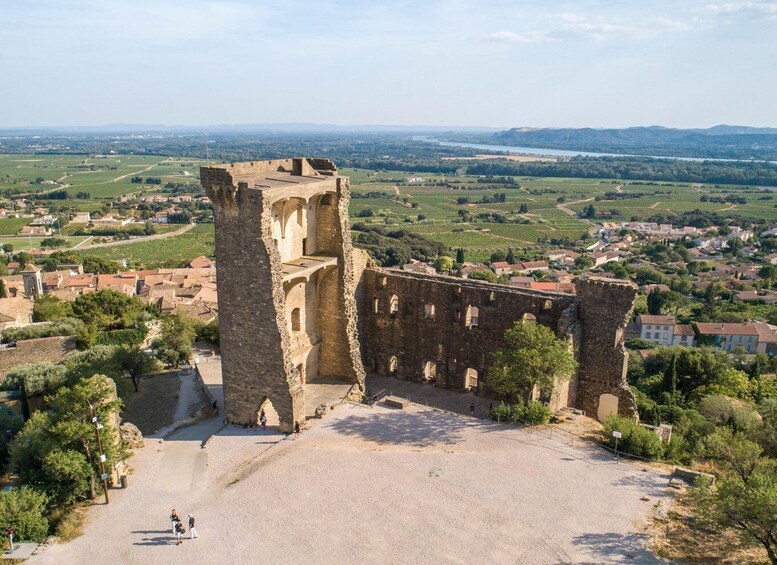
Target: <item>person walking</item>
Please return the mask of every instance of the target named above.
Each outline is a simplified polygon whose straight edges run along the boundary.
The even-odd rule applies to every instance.
[[[295,421],[294,429],[295,439],[299,438],[300,432],[300,425],[298,421]]]
[[[198,537],[195,527],[195,518],[190,514],[188,514],[188,524],[190,535],[190,539],[193,539]]]
[[[180,520],[177,514],[175,509],[172,509],[170,517],[171,522],[172,526],[172,532],[175,536],[176,532],[176,525]]]
[[[260,416],[260,422],[262,430],[265,431],[266,429],[267,419],[263,411]]]
[[[179,519],[176,523],[175,528],[175,533],[177,537],[177,545],[180,545],[182,542],[183,536],[185,532],[185,529],[182,522]]]

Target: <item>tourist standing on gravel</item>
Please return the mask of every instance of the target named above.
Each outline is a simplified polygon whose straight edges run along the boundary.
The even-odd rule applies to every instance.
[[[295,439],[296,439],[299,437],[300,433],[300,425],[298,421],[295,421],[294,429]]]
[[[188,525],[190,534],[190,538],[193,539],[198,537],[195,527],[195,518],[190,514],[188,514]]]
[[[178,520],[175,525],[175,533],[177,537],[177,545],[180,545],[182,543],[183,535],[185,532],[184,526],[180,520]]]
[[[175,509],[172,509],[170,517],[171,522],[172,526],[172,531],[174,535],[176,532],[176,526],[177,524],[180,520],[177,514]]]

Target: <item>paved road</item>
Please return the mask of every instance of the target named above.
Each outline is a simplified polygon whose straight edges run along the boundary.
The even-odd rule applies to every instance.
[[[90,250],[96,248],[111,247],[136,243],[155,240],[159,240],[179,236],[191,230],[196,224],[192,223],[183,225],[180,229],[173,231],[164,233],[118,241],[96,244],[85,247],[82,249]],[[72,249],[78,248],[89,240],[86,240]]]

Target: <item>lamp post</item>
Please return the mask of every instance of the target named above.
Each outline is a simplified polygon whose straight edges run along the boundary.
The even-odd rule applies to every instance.
[[[103,426],[99,422],[93,405],[87,400],[92,416],[92,421],[95,425],[95,429],[101,470],[101,477],[104,487],[105,503],[109,505],[109,497],[107,480],[109,475],[105,471],[105,465],[106,457],[102,449],[101,443],[100,430]]]

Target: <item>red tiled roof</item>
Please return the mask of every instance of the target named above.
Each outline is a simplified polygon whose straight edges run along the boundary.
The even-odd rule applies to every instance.
[[[699,333],[709,335],[736,335],[755,336],[760,334],[752,323],[697,323],[696,325]]]

